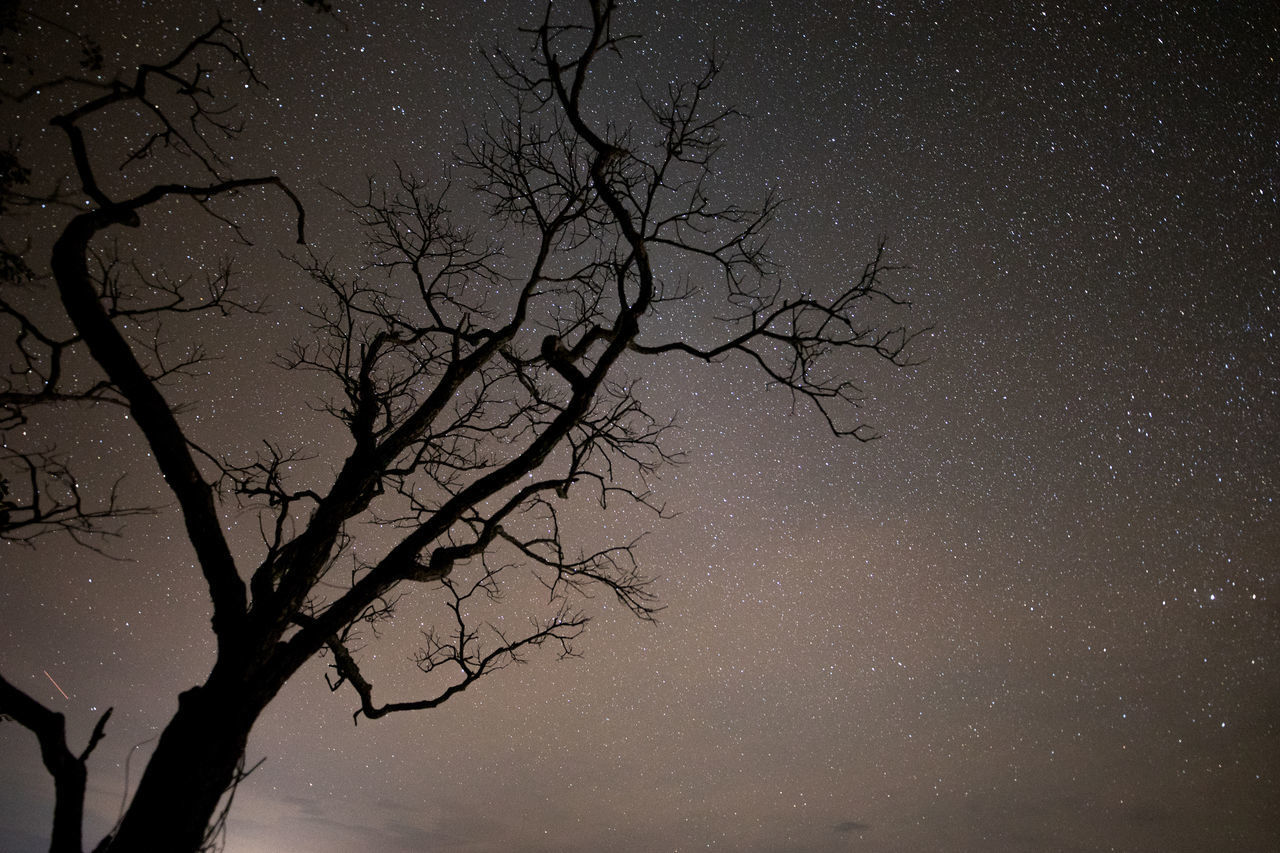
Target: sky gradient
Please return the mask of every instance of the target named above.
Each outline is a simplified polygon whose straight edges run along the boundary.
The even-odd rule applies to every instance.
[[[614,539],[652,528],[638,552],[667,609],[649,626],[599,599],[578,660],[537,653],[430,712],[352,724],[355,696],[326,689],[321,661],[302,671],[259,721],[247,758],[267,760],[237,794],[227,853],[586,851],[1271,851],[1280,847],[1280,348],[1280,208],[1280,13],[1274,4],[817,2],[622,3],[616,27],[645,35],[603,73],[592,98],[601,107],[694,73],[713,45],[724,69],[714,96],[742,111],[718,175],[730,197],[785,196],[771,244],[788,280],[822,292],[859,273],[883,236],[916,324],[935,327],[914,349],[926,363],[903,371],[866,363],[864,415],[884,436],[871,444],[834,440],[814,412],[796,409],[745,365],[663,362],[644,370],[639,388],[655,411],[679,414],[685,465],[666,470],[655,492],[678,516],[657,524],[637,515],[596,521]],[[396,3],[339,4],[337,21],[292,4],[226,3],[270,91],[244,100],[249,129],[230,149],[239,174],[278,172],[305,198],[316,245],[355,259],[354,228],[325,186],[351,191],[402,163],[435,180],[450,176],[453,147],[496,95],[480,51],[496,43],[519,48],[540,4],[512,1]],[[117,710],[90,766],[89,845],[114,822],[127,775],[136,783],[147,745],[213,659],[205,591],[172,512],[130,522],[114,563],[60,541],[0,550],[0,665],[8,678],[68,717],[73,748],[106,706]],[[319,453],[311,473],[323,478],[339,427],[305,406],[308,391],[269,363],[296,328],[309,283],[276,253],[289,248],[289,215],[272,198],[243,201],[256,245],[238,256],[246,291],[269,299],[275,313],[197,326],[219,360],[208,379],[175,387],[196,439],[248,447],[266,435]],[[51,1],[42,13],[101,39],[108,66],[172,51],[213,14],[200,3],[104,2],[90,11]],[[0,723],[0,851],[45,850],[53,793],[29,732]],[[105,473],[129,470],[138,495],[163,494],[118,413],[75,410],[34,423]],[[226,241],[208,219],[179,211],[141,231],[176,268],[218,257]],[[416,618],[387,633],[370,663],[384,700],[414,697]],[[26,150],[55,151],[57,137],[31,125]],[[46,32],[40,55],[72,58],[64,39]],[[251,542],[253,522],[226,514],[233,540]]]

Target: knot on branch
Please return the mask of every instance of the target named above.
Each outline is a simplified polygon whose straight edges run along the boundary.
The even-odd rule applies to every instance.
[[[412,566],[406,574],[407,579],[419,582],[428,582],[439,581],[448,575],[452,568],[454,559],[441,550],[435,550],[425,564],[421,559],[414,558]]]
[[[565,347],[560,337],[554,334],[550,334],[543,338],[541,346],[541,354],[549,366],[569,382],[572,388],[576,391],[585,385],[586,379],[578,368],[572,363],[570,351]]]

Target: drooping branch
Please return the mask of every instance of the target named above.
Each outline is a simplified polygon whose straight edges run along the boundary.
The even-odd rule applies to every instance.
[[[366,679],[348,645],[348,632],[326,639],[326,647],[333,657],[337,678],[327,680],[334,692],[349,683],[360,699],[360,707],[352,716],[357,723],[360,716],[375,719],[397,712],[426,710],[437,707],[465,690],[481,678],[515,663],[524,663],[524,651],[548,643],[559,644],[561,657],[574,655],[572,643],[581,634],[589,618],[564,604],[551,618],[531,621],[529,630],[514,637],[492,625],[488,626],[491,648],[481,638],[479,628],[471,623],[466,608],[469,600],[478,595],[497,602],[503,596],[496,576],[503,569],[486,567],[479,578],[464,588],[448,577],[439,578],[439,584],[450,595],[446,605],[452,614],[453,626],[448,632],[430,628],[423,635],[424,646],[413,656],[418,669],[426,675],[443,668],[455,669],[460,677],[429,698],[378,704],[373,700],[373,685]]]
[[[153,155],[163,148],[196,160],[204,172],[221,181],[224,162],[218,142],[235,138],[243,129],[231,110],[221,102],[223,95],[213,89],[216,71],[235,70],[242,79],[244,87],[262,87],[240,37],[228,19],[221,17],[206,30],[189,41],[165,62],[140,64],[129,79],[119,77],[107,83],[70,75],[37,84],[9,97],[20,102],[57,87],[72,86],[99,90],[103,93],[54,118],[51,123],[62,128],[71,140],[73,159],[85,193],[100,207],[111,204],[97,179],[78,122],[118,104],[130,103],[155,124],[129,151],[120,168]],[[177,109],[160,103],[153,90],[164,86],[166,96],[183,104]]]
[[[785,299],[774,295],[749,300],[747,309],[733,322],[745,328],[720,344],[698,347],[682,339],[659,343],[633,342],[630,348],[639,353],[651,355],[678,353],[708,362],[739,354],[755,364],[768,379],[788,389],[795,398],[805,398],[822,414],[833,434],[868,441],[878,436],[867,424],[859,423],[851,428],[842,424],[838,405],[856,409],[861,399],[860,389],[844,377],[845,371],[827,367],[839,355],[866,349],[895,366],[912,366],[920,363],[907,354],[909,345],[918,337],[931,331],[931,326],[913,330],[900,326],[882,329],[862,320],[858,310],[877,298],[898,306],[910,305],[883,290],[883,275],[899,268],[885,263],[883,241],[859,278],[831,299],[819,299],[808,294]]]

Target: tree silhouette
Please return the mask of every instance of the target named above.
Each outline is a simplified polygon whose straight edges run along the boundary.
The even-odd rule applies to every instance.
[[[114,851],[192,851],[212,842],[225,796],[244,776],[245,744],[255,721],[288,679],[316,655],[327,656],[330,687],[354,691],[357,719],[434,707],[543,645],[570,656],[589,619],[585,597],[604,590],[642,620],[659,609],[631,541],[581,547],[564,532],[564,509],[587,497],[609,512],[623,501],[663,515],[645,487],[648,476],[677,458],[668,429],[633,392],[632,378],[678,359],[744,359],[822,417],[835,435],[867,441],[875,434],[857,419],[851,359],[863,353],[903,365],[911,331],[879,327],[863,316],[888,270],[881,251],[836,294],[787,293],[777,282],[763,239],[777,200],[750,205],[720,199],[715,189],[716,158],[731,111],[704,112],[717,67],[712,59],[700,78],[642,99],[645,121],[626,125],[588,92],[589,69],[626,45],[612,30],[613,3],[590,0],[583,22],[562,22],[550,9],[527,31],[529,54],[494,53],[491,67],[512,97],[464,141],[459,159],[497,229],[529,249],[518,269],[491,236],[455,226],[443,195],[407,170],[346,200],[366,231],[370,266],[353,274],[305,244],[303,205],[278,176],[235,177],[220,150],[240,132],[223,97],[222,76],[253,86],[258,81],[235,29],[221,19],[172,56],[113,81],[67,76],[10,95],[19,108],[51,85],[89,94],[51,120],[66,144],[74,180],[38,199],[68,203],[43,278],[23,244],[8,243],[0,313],[7,330],[9,368],[0,391],[0,427],[6,430],[0,535],[35,545],[41,534],[62,529],[93,546],[130,507],[117,490],[99,505],[83,502],[71,464],[55,447],[25,447],[16,433],[34,407],[94,404],[125,409],[174,497],[210,598],[216,658],[204,682],[182,693],[121,821],[96,849]],[[298,451],[268,443],[254,458],[195,444],[162,389],[201,361],[199,353],[175,361],[156,340],[123,333],[125,323],[158,325],[182,312],[253,309],[237,299],[229,264],[200,281],[144,276],[104,238],[181,198],[240,231],[216,202],[253,190],[276,194],[296,219],[299,265],[323,299],[311,312],[311,334],[283,346],[282,368],[311,375],[350,439],[328,484],[299,482],[290,467]],[[36,734],[57,790],[51,851],[80,851],[85,758],[107,731],[105,713],[79,755],[66,744],[63,717],[0,678],[0,711]],[[412,592],[441,599],[448,619],[426,631],[414,662],[438,690],[382,701],[361,666],[361,646]],[[100,182],[92,147],[121,104],[150,123],[129,146],[125,166],[160,157],[185,164],[187,178],[109,190]],[[501,599],[521,572],[532,573],[550,598],[521,629],[496,627],[482,618],[485,603]],[[218,510],[228,504],[255,514],[264,533],[258,552],[238,555],[224,534]],[[55,334],[22,306],[32,292],[58,299],[67,331]],[[11,154],[3,192],[9,206],[29,202],[19,159]],[[352,544],[370,520],[395,536],[355,553]],[[677,310],[697,315],[696,337],[666,319]],[[694,284],[661,274],[683,263],[701,276]],[[65,369],[87,355],[97,372]]]

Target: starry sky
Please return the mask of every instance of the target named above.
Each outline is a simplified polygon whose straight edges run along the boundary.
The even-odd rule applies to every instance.
[[[823,292],[859,272],[883,236],[916,325],[934,326],[913,350],[925,363],[905,371],[864,364],[865,416],[884,436],[869,444],[838,440],[743,364],[658,363],[638,385],[656,411],[678,414],[686,460],[654,484],[674,519],[606,518],[606,536],[651,529],[638,551],[667,609],[649,626],[598,599],[579,660],[538,653],[431,712],[352,724],[353,694],[329,694],[319,662],[301,673],[260,720],[247,756],[267,759],[238,792],[227,853],[562,851],[1268,851],[1280,848],[1280,282],[1280,9],[1272,3],[634,1],[620,4],[617,28],[645,35],[601,74],[593,96],[602,107],[695,73],[711,47],[724,65],[714,98],[743,111],[716,175],[725,194],[750,199],[770,189],[786,197],[770,243],[789,283]],[[245,96],[246,135],[228,148],[238,174],[280,173],[307,202],[314,245],[355,258],[352,223],[325,186],[352,191],[401,162],[439,181],[452,176],[453,147],[496,97],[482,49],[524,45],[515,28],[537,22],[539,4],[520,0],[337,3],[336,19],[294,4],[228,2],[220,8],[237,22],[269,91]],[[109,828],[159,729],[213,659],[205,591],[172,512],[130,521],[111,562],[61,541],[0,549],[0,665],[8,678],[68,717],[73,747],[107,705],[117,710],[90,766],[87,839]],[[310,284],[277,253],[289,250],[289,215],[274,198],[253,197],[239,211],[256,244],[236,251],[244,287],[276,309],[268,315],[198,321],[213,356],[209,375],[169,389],[196,439],[248,447],[266,436],[313,450],[322,478],[340,433],[269,360],[295,330]],[[115,0],[79,5],[52,0],[42,14],[99,38],[109,68],[170,51],[211,18],[212,5]],[[0,851],[45,850],[53,793],[28,732],[0,723]],[[118,412],[75,409],[32,422],[106,479],[127,470],[136,494],[164,495]],[[130,237],[180,270],[226,251],[226,234],[207,218],[179,210]],[[412,698],[415,622],[390,629],[376,651],[380,698]],[[27,44],[52,69],[74,53],[64,34],[45,28]],[[23,144],[57,167],[58,139],[33,122]],[[252,540],[254,523],[227,509],[232,540]]]

